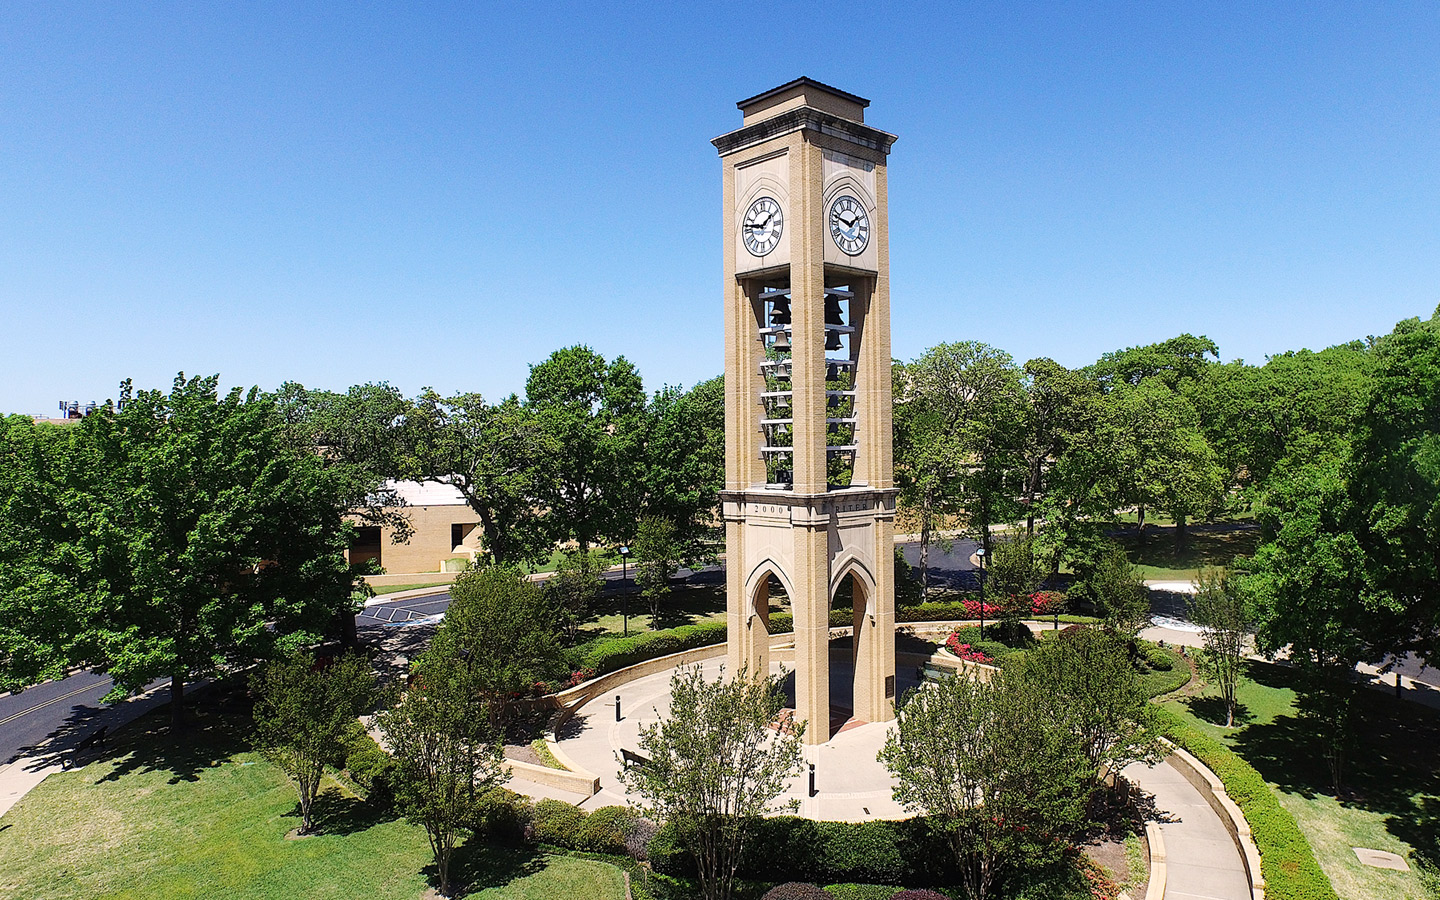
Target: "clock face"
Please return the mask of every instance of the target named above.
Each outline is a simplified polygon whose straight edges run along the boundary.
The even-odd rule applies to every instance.
[[[832,204],[828,215],[830,235],[841,251],[850,256],[855,256],[861,253],[868,244],[870,232],[870,223],[864,205],[851,195],[841,195]]]
[[[777,245],[782,234],[784,221],[781,207],[777,201],[767,196],[758,197],[751,205],[744,216],[742,227],[744,245],[751,254],[758,257],[764,257],[773,251]]]

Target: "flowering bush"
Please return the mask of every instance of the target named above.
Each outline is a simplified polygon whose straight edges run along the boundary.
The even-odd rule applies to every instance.
[[[566,687],[573,687],[593,678],[596,676],[596,671],[591,668],[583,668],[572,672],[566,683]]]
[[[983,610],[983,617],[991,619],[996,618],[1000,612],[1000,606],[996,604],[970,599],[963,601],[966,618],[977,619],[981,617]]]
[[[1117,900],[1120,892],[1119,888],[1102,868],[1090,858],[1082,855],[1080,859],[1080,870],[1086,881],[1093,900]]]
[[[993,659],[980,650],[967,643],[962,643],[959,638],[959,634],[955,632],[946,639],[945,646],[953,653],[963,660],[985,664],[993,663]]]
[[[1066,599],[1064,593],[1057,591],[1038,591],[1030,595],[1029,599],[1032,613],[1036,615],[1049,615],[1060,612],[1063,608]]]

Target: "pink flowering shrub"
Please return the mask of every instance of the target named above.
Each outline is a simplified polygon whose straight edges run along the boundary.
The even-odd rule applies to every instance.
[[[950,651],[963,660],[985,664],[993,663],[993,659],[980,650],[967,643],[962,643],[959,639],[959,634],[955,631],[946,640],[945,645]]]
[[[1063,611],[1066,596],[1060,591],[1039,591],[1030,595],[1029,599],[1032,613],[1036,615],[1049,615]]]
[[[971,619],[977,619],[981,617],[982,611],[985,618],[992,619],[997,617],[1001,609],[999,605],[978,600],[968,599],[963,602],[966,618]]]

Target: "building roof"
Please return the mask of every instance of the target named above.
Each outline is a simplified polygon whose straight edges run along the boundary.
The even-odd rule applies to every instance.
[[[466,500],[460,491],[452,485],[438,482],[386,481],[385,490],[392,491],[409,506],[441,506],[466,505]]]

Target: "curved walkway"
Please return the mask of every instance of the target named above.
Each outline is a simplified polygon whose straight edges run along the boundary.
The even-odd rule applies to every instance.
[[[1218,814],[1169,761],[1154,766],[1132,765],[1123,774],[1142,790],[1154,796],[1156,814],[1165,843],[1168,865],[1166,897],[1172,900],[1250,900],[1249,881],[1242,856]],[[804,748],[805,762],[815,764],[817,794],[808,797],[808,769],[792,780],[781,800],[800,800],[800,814],[809,818],[842,821],[903,818],[908,814],[891,798],[892,777],[875,758],[891,726],[883,723],[847,726],[826,744]],[[599,776],[601,792],[580,802],[587,808],[638,802],[619,781],[619,750],[637,750],[640,728],[668,713],[670,669],[635,680],[584,704],[561,730],[559,747],[575,764]],[[714,658],[701,664],[706,677],[715,678],[721,662]],[[621,719],[616,722],[615,699],[619,696]],[[780,671],[779,662],[771,664],[772,675]]]

